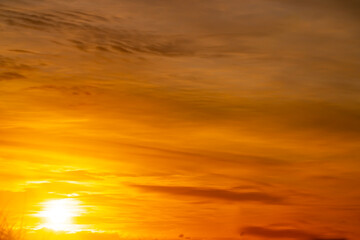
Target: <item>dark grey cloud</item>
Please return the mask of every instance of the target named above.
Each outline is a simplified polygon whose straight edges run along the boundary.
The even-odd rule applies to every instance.
[[[285,228],[279,229],[257,226],[246,226],[248,227],[241,228],[239,232],[240,232],[240,235],[250,235],[264,238],[275,239],[289,239],[310,240],[347,240],[347,238],[339,237],[341,238],[328,238],[318,237],[322,235],[321,234],[317,234],[307,231],[299,229],[293,228]]]
[[[4,8],[0,8],[0,21],[10,26],[24,28],[41,31],[45,33],[58,34],[64,34],[70,37],[69,42],[78,49],[84,51],[111,51],[115,53],[129,54],[132,53],[140,53],[169,56],[174,56],[193,55],[195,51],[195,47],[193,42],[180,36],[174,36],[162,35],[138,31],[137,29],[128,29],[121,27],[109,27],[100,25],[103,21],[107,21],[105,17],[100,16],[77,11],[52,11],[40,12],[34,10],[30,12],[23,9],[14,8],[8,9]]]
[[[173,195],[195,197],[202,198],[235,202],[258,202],[266,204],[283,204],[285,199],[283,197],[261,192],[237,192],[228,190],[211,188],[204,188],[181,186],[167,186],[147,185],[143,185],[133,184],[129,186],[131,186],[148,192],[156,192],[168,194]]]
[[[37,54],[37,53],[32,51],[21,49],[9,49],[9,51],[20,53],[27,54]]]
[[[135,53],[141,53],[165,56],[200,56],[205,57],[230,56],[242,53],[254,53],[255,49],[248,42],[250,37],[259,37],[270,36],[282,31],[283,27],[278,18],[260,19],[255,15],[241,14],[234,16],[231,10],[228,15],[216,8],[224,6],[227,11],[232,7],[244,7],[243,4],[220,4],[216,1],[206,2],[186,1],[187,5],[178,1],[150,3],[139,1],[131,2],[127,1],[113,2],[114,8],[122,12],[129,12],[131,16],[124,20],[114,20],[114,15],[105,16],[78,10],[45,8],[45,10],[14,7],[9,8],[1,7],[0,12],[0,21],[12,27],[20,27],[52,34],[61,34],[70,38],[71,45],[82,51],[110,51],[124,54]],[[151,23],[158,24],[165,21],[174,24],[173,28],[179,31],[144,30],[142,25],[132,23],[135,18],[147,25],[146,21]],[[143,13],[138,12],[138,8],[142,9]],[[158,7],[162,9],[159,15]],[[170,16],[167,12],[173,12]],[[264,15],[265,18],[270,16]]]
[[[62,31],[70,29],[74,30],[81,27],[89,27],[88,24],[92,22],[91,19],[87,19],[81,18],[82,14],[72,14],[70,15],[65,13],[52,11],[42,12],[34,11],[28,12],[23,9],[15,8],[0,8],[0,19],[5,23],[9,25],[30,28],[30,29],[54,31]]]
[[[347,238],[315,238],[312,240],[347,240]]]
[[[20,60],[5,56],[0,55],[0,66],[3,68],[0,70],[4,69],[12,72],[21,71],[27,71],[34,70],[35,68],[35,67],[24,63],[20,61]]]
[[[19,73],[15,72],[1,72],[0,75],[0,80],[9,80],[18,79],[22,79],[26,78],[25,76]]]
[[[261,237],[266,238],[281,239],[279,238],[290,239],[296,239],[307,240],[314,239],[315,235],[306,231],[301,230],[297,229],[275,229],[263,227],[255,226],[249,226],[241,229],[240,232],[241,235],[249,235]]]
[[[316,239],[312,239],[315,240],[347,240],[347,238],[314,238]]]

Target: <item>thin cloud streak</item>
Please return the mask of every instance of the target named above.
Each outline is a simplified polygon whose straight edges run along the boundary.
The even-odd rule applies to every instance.
[[[237,202],[248,202],[246,201],[254,202],[258,202],[268,204],[282,204],[285,200],[281,197],[264,193],[256,192],[237,192],[226,190],[221,189],[205,188],[189,187],[181,186],[165,186],[143,185],[130,185],[130,186],[141,189],[145,191],[154,192],[164,193],[172,195],[177,195],[197,197],[210,199],[230,201]]]
[[[106,233],[118,231],[120,238],[172,239],[181,235],[194,239],[237,239],[242,228],[248,240],[286,238],[311,240],[358,239],[360,235],[358,214],[360,173],[359,157],[360,127],[359,68],[359,5],[356,1],[234,0],[96,0],[58,1],[2,0],[0,4],[0,193],[2,200],[9,202],[15,215],[23,208],[30,226],[36,226],[38,220],[32,214],[38,210],[41,202],[70,196],[82,201],[90,212],[78,218],[79,223],[105,231],[104,239],[118,236]],[[92,237],[85,232],[79,239]]]

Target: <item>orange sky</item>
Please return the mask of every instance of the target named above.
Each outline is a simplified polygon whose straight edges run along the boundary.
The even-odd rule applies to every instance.
[[[82,239],[149,238],[168,239],[237,239],[256,240],[267,239],[324,240],[360,238],[360,160],[359,156],[360,110],[359,78],[360,74],[360,4],[355,0],[126,0],[0,0],[0,207],[13,219],[22,219],[31,233],[42,221],[37,215],[46,200],[70,198],[79,201],[84,212],[74,219],[83,231],[71,234]]]

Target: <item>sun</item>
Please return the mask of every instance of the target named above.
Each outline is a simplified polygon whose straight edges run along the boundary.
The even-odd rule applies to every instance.
[[[43,219],[43,224],[39,227],[43,228],[47,228],[56,231],[75,231],[79,230],[78,225],[73,222],[73,218],[80,215],[82,211],[80,206],[79,201],[71,198],[62,199],[50,200],[43,203],[43,210],[39,212],[38,216]]]

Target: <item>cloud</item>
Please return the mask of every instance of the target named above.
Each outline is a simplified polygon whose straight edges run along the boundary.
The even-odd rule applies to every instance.
[[[80,1],[72,7],[79,9],[84,5],[83,10],[75,10],[63,6],[56,9],[49,2],[45,12],[41,7],[28,9],[19,7],[5,8],[0,9],[0,20],[11,27],[20,27],[43,32],[49,34],[61,34],[67,36],[62,42],[67,41],[78,50],[92,52],[109,52],[125,54],[142,54],[172,57],[215,57],[234,56],[240,54],[257,55],[258,50],[249,44],[249,38],[254,38],[270,36],[282,31],[282,26],[277,15],[266,14],[260,19],[254,14],[238,14],[231,9],[246,7],[247,4],[231,1],[227,4],[220,4],[215,1],[187,1],[191,6],[178,1],[149,3],[142,1],[129,2],[125,1],[114,2],[110,1],[114,8],[121,8],[123,15],[130,15],[119,20],[116,13],[109,10],[108,16],[86,12],[90,8],[94,13],[95,4],[86,4]],[[163,25],[170,20],[177,26],[172,26],[169,32],[169,26],[165,26],[166,30],[153,28],[149,22],[158,25]],[[229,10],[229,16],[222,14],[218,7]],[[158,7],[164,8],[173,13],[169,15],[164,10],[159,14]],[[133,18],[144,22],[144,26],[134,23]],[[139,9],[142,9],[142,13],[138,13]]]
[[[84,170],[66,170],[64,171],[52,171],[48,173],[43,174],[39,176],[45,180],[55,181],[53,180],[62,181],[71,181],[88,182],[100,180],[102,179],[103,174],[99,174],[92,172],[91,172]]]
[[[240,232],[241,235],[250,235],[264,238],[279,239],[290,239],[311,240],[345,240],[348,238],[326,238],[318,237],[322,235],[320,234],[316,234],[306,231],[294,228],[286,228],[278,229],[256,226],[249,226],[241,229]]]
[[[10,57],[0,55],[0,65],[5,69],[15,71],[13,70],[20,71],[27,71],[36,69],[32,66],[27,64],[25,64],[18,60]],[[16,73],[20,74],[18,72],[14,72],[16,75]]]
[[[242,166],[267,168],[274,168],[291,167],[292,163],[288,161],[259,155],[245,155],[219,151],[213,150],[206,150],[202,151],[191,149],[184,149],[180,147],[174,148],[161,148],[163,147],[134,143],[114,142],[111,144],[121,145],[125,147],[137,149],[138,155],[153,156],[158,159],[172,159],[174,163],[175,161],[188,162],[201,162],[205,165],[209,165],[221,163],[224,166]]]
[[[59,31],[68,29],[68,30],[72,29],[75,30],[80,28],[82,23],[84,28],[90,27],[89,23],[93,22],[93,20],[104,19],[104,17],[77,12],[72,11],[68,12],[57,11],[45,12],[38,12],[34,10],[27,12],[20,8],[0,8],[0,17],[3,21],[9,25],[22,27],[39,30],[44,30]]]
[[[312,239],[315,240],[347,240],[347,238],[314,238],[316,239]]]
[[[94,94],[95,91],[96,93],[97,88],[91,86],[81,85],[68,86],[54,85],[42,85],[40,86],[36,86],[27,88],[26,90],[31,91],[41,90],[42,91],[48,91],[46,92],[52,91],[61,93],[65,95],[71,95],[86,96],[90,96]]]
[[[81,231],[73,233],[62,232],[58,232],[45,229],[39,229],[41,230],[33,231],[27,234],[28,239],[40,240],[44,238],[44,236],[48,236],[47,237],[51,236],[51,239],[56,240],[85,240],[89,239],[98,240],[119,240],[121,239],[117,233],[107,232],[101,232]]]
[[[193,235],[227,236],[230,230],[238,227],[236,219],[269,227],[266,221],[301,222],[312,226],[309,232],[294,228],[248,227],[246,234],[277,239],[289,235],[295,238],[307,237],[311,240],[342,235],[312,235],[312,230],[340,228],[342,232],[357,232],[352,223],[356,221],[358,191],[354,190],[358,180],[359,102],[359,38],[358,3],[354,1],[320,0],[257,0],[249,1],[227,0],[64,0],[0,0],[0,26],[2,34],[0,48],[0,80],[4,80],[0,92],[1,115],[0,120],[0,176],[2,188],[28,192],[40,202],[52,197],[65,197],[72,194],[102,214],[88,218],[108,229],[129,233],[149,230],[151,237],[157,230],[166,237],[168,232]],[[14,198],[23,199],[23,195],[14,194]],[[189,201],[168,201],[177,198]],[[4,192],[0,199],[12,193]]]
[[[334,14],[334,12],[343,13],[348,16],[355,17],[359,17],[360,9],[360,5],[359,1],[355,0],[343,0],[345,1],[337,0],[320,0],[316,1],[306,0],[302,1],[290,0],[269,0],[272,1],[277,1],[290,6],[299,7],[299,6],[311,11],[315,10],[323,14]]]
[[[282,238],[289,239],[287,238],[296,239],[302,239],[306,240],[313,239],[315,236],[311,233],[302,230],[294,229],[274,229],[262,227],[254,226],[249,226],[241,229],[241,234],[244,235],[249,235],[267,238],[273,238],[277,239]]]
[[[121,27],[114,28],[110,26],[100,26],[98,25],[108,20],[104,17],[79,11],[63,11],[57,10],[55,11],[41,12],[34,10],[30,12],[17,8],[10,9],[0,8],[0,19],[8,25],[36,30],[46,33],[58,34],[64,33],[69,36],[69,42],[78,49],[82,51],[111,51],[114,53],[120,53],[124,54],[138,53],[169,56],[190,56],[194,54],[195,48],[194,42],[179,36],[162,35],[140,31],[136,29],[128,29]]]
[[[265,193],[257,192],[238,192],[220,189],[210,188],[187,187],[183,186],[165,186],[147,185],[143,185],[133,184],[129,186],[131,186],[148,192],[156,192],[168,194],[173,195],[188,196],[192,197],[205,198],[211,200],[219,200],[235,202],[258,202],[268,204],[283,204],[285,199],[282,197]]]
[[[22,79],[26,78],[25,76],[16,72],[4,72],[0,73],[0,81],[3,80],[9,80],[18,79]]]

